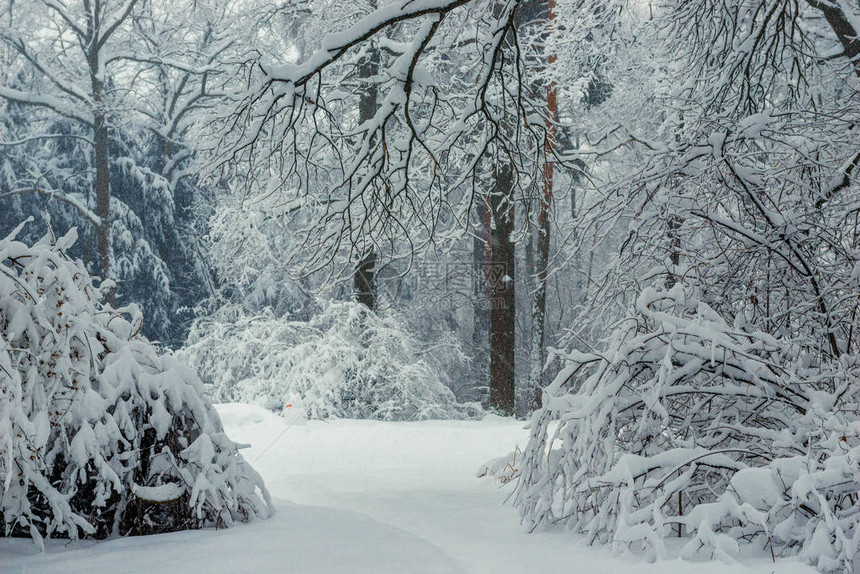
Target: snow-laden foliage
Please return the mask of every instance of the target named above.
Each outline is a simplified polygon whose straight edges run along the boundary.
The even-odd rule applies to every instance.
[[[252,205],[242,204],[220,196],[208,224],[210,228],[208,236],[208,259],[221,290],[211,303],[216,307],[223,305],[225,301],[240,303],[245,310],[254,311],[270,308],[274,314],[304,315],[312,300],[304,288],[308,287],[308,280],[301,286],[290,273],[290,268],[284,259],[291,256],[299,257],[303,250],[293,236],[290,225],[293,221],[282,216],[283,208],[274,201],[259,202]]]
[[[212,525],[221,526],[271,514],[269,495],[260,476],[238,455],[238,445],[225,436],[217,413],[202,396],[202,385],[195,373],[169,354],[162,354],[139,334],[142,318],[135,307],[115,310],[101,303],[102,295],[80,262],[73,261],[64,253],[77,239],[74,230],[53,244],[48,237],[30,247],[15,239],[22,226],[0,242],[0,522],[5,536],[30,535],[39,545],[45,537],[98,537],[155,533]]]
[[[568,365],[544,394],[544,408],[534,415],[531,439],[525,453],[515,504],[531,527],[560,523],[587,534],[591,541],[644,549],[651,555],[664,556],[666,537],[685,536],[683,555],[689,559],[701,553],[726,560],[736,553],[741,540],[757,544],[778,556],[797,554],[823,571],[851,571],[860,545],[860,388],[857,384],[860,368],[855,357],[846,355],[829,363],[816,360],[811,350],[792,341],[730,323],[679,285],[668,291],[646,290],[637,301],[635,314],[620,324],[604,353],[567,356]],[[582,371],[589,373],[577,391],[573,389]],[[549,433],[551,421],[559,421],[556,431]]]
[[[268,312],[252,316],[233,306],[225,307],[213,316],[202,318],[192,328],[187,344],[178,354],[189,363],[196,367],[215,401],[256,402],[279,412],[287,403],[302,407],[310,418],[370,418],[384,420],[416,420],[464,417],[481,409],[475,405],[459,405],[441,377],[430,356],[422,356],[420,344],[394,318],[377,315],[358,303],[332,302],[307,322],[279,318]]]
[[[341,257],[358,258],[371,249],[383,260],[411,260],[414,254],[432,252],[440,238],[461,236],[462,226],[469,221],[479,189],[489,189],[495,166],[517,165],[509,186],[531,198],[546,135],[543,92],[535,104],[522,86],[524,69],[516,23],[520,2],[497,3],[493,0],[401,1],[391,2],[361,0],[357,2],[313,2],[308,15],[299,18],[295,50],[267,55],[249,61],[241,75],[248,78],[232,93],[233,101],[223,109],[226,115],[213,121],[212,168],[205,173],[241,182],[243,200],[277,199],[293,222],[292,233],[308,247],[301,253],[303,272],[314,271]]]

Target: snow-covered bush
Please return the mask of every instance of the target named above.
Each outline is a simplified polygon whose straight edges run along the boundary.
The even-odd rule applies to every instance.
[[[728,323],[705,304],[684,293],[679,284],[670,291],[645,290],[636,303],[636,313],[623,322],[603,354],[567,356],[568,365],[545,391],[542,410],[535,413],[515,499],[524,520],[533,527],[559,523],[586,534],[591,541],[643,549],[654,557],[664,555],[666,537],[687,537],[682,554],[688,558],[701,554],[729,560],[743,541],[754,543],[777,556],[797,554],[823,571],[852,571],[860,545],[860,363],[847,355],[832,363],[819,362],[812,348]]]
[[[224,307],[213,316],[202,318],[193,326],[186,346],[179,352],[181,357],[197,369],[215,401],[255,402],[278,412],[287,404],[298,403],[310,418],[370,418],[384,420],[414,420],[464,417],[480,408],[474,405],[460,406],[429,358],[423,357],[419,345],[395,318],[376,315],[357,302],[332,302],[307,322],[279,318],[270,313],[250,316],[235,306]]]
[[[101,303],[101,294],[80,262],[70,260],[64,252],[76,241],[74,230],[54,243],[47,237],[31,247],[15,239],[22,226],[0,242],[0,522],[5,536],[30,535],[40,546],[44,537],[97,537],[156,533],[214,525],[219,526],[271,514],[270,498],[261,478],[238,454],[238,445],[225,436],[217,413],[202,395],[202,385],[195,373],[169,354],[162,354],[139,334],[142,319],[135,306],[116,311]]]

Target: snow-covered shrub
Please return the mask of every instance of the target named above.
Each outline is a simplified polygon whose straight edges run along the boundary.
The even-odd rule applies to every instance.
[[[635,314],[622,323],[603,354],[567,356],[568,365],[545,391],[542,410],[535,413],[515,500],[524,520],[533,527],[558,523],[587,534],[591,541],[643,549],[654,557],[665,554],[664,538],[685,536],[684,557],[702,554],[728,560],[742,541],[755,543],[779,556],[797,554],[823,571],[851,571],[860,546],[860,370],[857,358],[845,356],[833,363],[821,363],[808,347],[729,324],[711,309],[676,287],[669,291],[646,290],[638,299]]]
[[[142,319],[134,306],[116,311],[101,303],[101,295],[81,263],[73,261],[64,254],[76,239],[74,230],[53,244],[47,237],[31,247],[14,239],[22,226],[0,242],[0,522],[5,536],[30,535],[40,546],[44,537],[97,537],[154,533],[214,525],[230,525],[235,521],[270,515],[270,498],[260,476],[238,455],[238,445],[225,436],[217,413],[202,395],[202,385],[195,373],[169,354],[162,354],[139,334]]]
[[[332,302],[309,321],[293,321],[266,313],[250,316],[237,307],[229,306],[210,317],[202,318],[192,328],[187,344],[179,353],[190,364],[196,367],[215,401],[255,402],[278,412],[287,404],[299,403],[310,418],[370,418],[384,420],[414,420],[463,417],[480,407],[459,405],[428,358],[423,357],[418,344],[395,318],[377,315],[356,302]]]

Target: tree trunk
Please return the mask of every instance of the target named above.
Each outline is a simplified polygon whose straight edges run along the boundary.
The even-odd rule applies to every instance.
[[[669,270],[666,282],[666,287],[671,288],[678,283],[679,279],[678,273],[679,273],[680,258],[681,240],[679,231],[683,223],[682,218],[676,214],[672,214],[667,223],[667,232],[669,243]]]
[[[849,15],[845,13],[839,3],[825,0],[807,0],[810,5],[821,11],[830,27],[843,47],[845,56],[851,63],[856,75],[860,78],[860,30],[855,30]]]
[[[97,244],[102,279],[108,279],[110,275],[111,245],[110,222],[110,178],[108,148],[108,132],[103,116],[96,119],[94,130],[95,158],[95,184],[97,215],[100,219]]]
[[[510,164],[495,167],[493,189],[488,199],[492,224],[490,231],[490,255],[488,259],[487,272],[490,296],[490,366],[489,407],[504,415],[513,415],[515,403],[515,247],[511,239],[515,221],[515,205],[513,201],[513,169]]]
[[[97,247],[101,276],[103,280],[112,279],[111,259],[112,255],[110,209],[110,172],[109,149],[109,133],[104,108],[104,85],[97,42],[93,39],[88,58],[94,107],[93,135],[95,168],[95,183],[96,211],[100,221],[97,232]],[[105,301],[111,305],[115,305],[115,289],[111,287],[105,295]]]
[[[376,114],[378,106],[378,90],[376,84],[369,80],[379,74],[379,53],[375,45],[371,45],[366,59],[360,63],[358,68],[359,80],[365,84],[360,87],[359,104],[359,122],[362,123],[372,119]],[[377,255],[372,246],[364,246],[365,250],[361,254],[354,275],[354,292],[356,301],[365,305],[372,311],[376,310],[377,301],[376,270]],[[377,3],[372,0],[370,8],[375,10]]]
[[[356,301],[364,305],[373,312],[376,308],[376,296],[377,296],[375,283],[376,275],[376,252],[371,249],[364,254],[359,261],[354,274],[354,289]]]
[[[472,350],[476,387],[471,400],[477,400],[483,397],[476,391],[486,388],[489,364],[487,352],[490,320],[488,284],[486,280],[487,258],[487,251],[489,243],[489,226],[485,222],[489,222],[489,212],[485,205],[480,211],[480,223],[478,228],[483,231],[482,235],[473,237],[473,311]]]
[[[530,407],[534,410],[541,407],[542,399],[546,312],[546,288],[550,243],[550,220],[553,192],[554,165],[552,159],[555,147],[557,106],[557,91],[555,81],[550,81],[547,91],[547,106],[546,137],[544,155],[542,190],[539,203],[538,222],[536,229],[535,278],[532,311],[532,324],[529,375],[529,388],[532,395]],[[555,0],[547,0],[547,28],[551,27],[555,19]],[[550,68],[556,59],[556,54],[550,54],[547,61]]]
[[[532,324],[529,375],[529,388],[532,393],[531,410],[541,408],[542,400],[545,326],[546,322],[546,288],[550,241],[549,208],[550,194],[546,200],[542,197],[537,229],[536,246],[535,275],[532,312]],[[544,168],[551,173],[552,169],[550,164]],[[543,184],[551,186],[551,182]]]

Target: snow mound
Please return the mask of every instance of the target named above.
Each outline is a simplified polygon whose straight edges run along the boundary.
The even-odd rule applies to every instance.
[[[171,354],[161,353],[140,334],[142,319],[136,306],[115,310],[102,301],[102,295],[81,263],[70,260],[64,252],[76,239],[74,230],[54,243],[47,237],[31,247],[15,240],[23,225],[0,241],[0,523],[6,536],[31,536],[41,547],[45,537],[71,538],[154,533],[196,528],[209,524],[222,526],[270,514],[270,498],[260,476],[238,454],[238,446],[225,435],[217,412],[202,396],[202,382]]]
[[[251,427],[263,424],[269,424],[282,425],[284,421],[282,418],[264,407],[258,405],[242,403],[222,403],[216,405],[219,415],[224,426],[228,428],[238,428]]]

